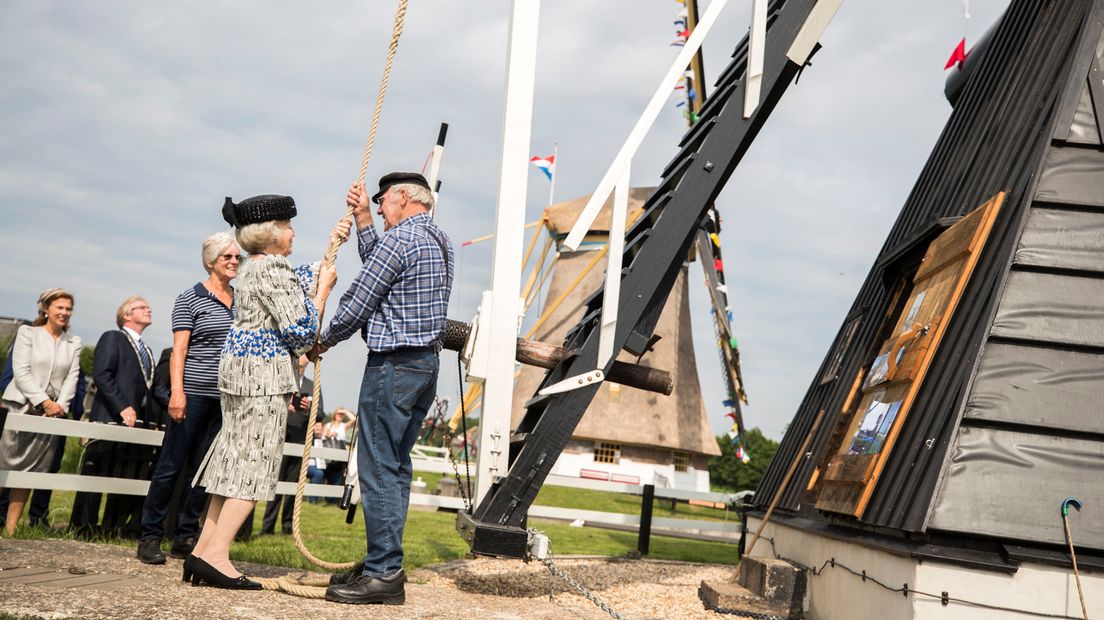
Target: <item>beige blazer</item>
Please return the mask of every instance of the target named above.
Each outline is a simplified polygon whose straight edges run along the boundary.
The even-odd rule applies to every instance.
[[[37,406],[49,398],[47,389],[56,395],[55,401],[67,410],[75,394],[79,370],[81,343],[80,337],[64,333],[56,342],[44,327],[21,326],[18,331],[12,355],[13,379],[3,394],[3,400]]]

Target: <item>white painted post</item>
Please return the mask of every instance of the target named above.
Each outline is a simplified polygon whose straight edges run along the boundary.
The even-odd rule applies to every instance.
[[[810,12],[808,17],[796,36],[787,53],[787,58],[800,66],[804,66],[816,45],[843,2],[845,0],[818,0]]]
[[[764,66],[767,8],[768,0],[753,0],[749,37],[749,48],[745,80],[745,90],[743,118],[749,118],[760,103],[761,86]]]
[[[512,0],[507,65],[501,162],[496,213],[496,220],[488,342],[488,361],[482,408],[475,502],[479,503],[487,493],[495,478],[506,474],[508,466],[508,446],[511,423],[513,379],[520,313],[523,304],[520,294],[526,199],[535,75],[540,0]]]
[[[611,222],[608,241],[609,247],[607,254],[607,269],[604,292],[597,363],[597,368],[601,369],[618,352],[614,351],[613,343],[615,338],[619,303],[619,295],[625,236],[625,220],[627,213],[630,173],[631,165],[627,164],[615,187]]]
[[[668,71],[617,155],[587,203],[572,229],[562,245],[573,251],[577,250],[589,228],[619,179],[668,100],[671,92],[684,72],[726,4],[728,0],[713,0],[703,17],[693,31]]]
[[[439,199],[439,195],[437,189],[440,169],[443,157],[444,146],[444,142],[448,127],[448,123],[442,123],[440,127],[438,140],[432,151],[429,166],[427,180],[434,199],[434,207],[430,209],[430,218],[435,217],[435,212],[436,204]]]

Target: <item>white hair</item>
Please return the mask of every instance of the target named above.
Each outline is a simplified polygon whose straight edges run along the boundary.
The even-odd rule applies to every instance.
[[[212,234],[203,241],[202,246],[201,258],[204,267],[207,273],[211,273],[214,265],[225,249],[232,248],[238,251],[238,244],[234,237],[234,235],[227,231],[222,231]]]
[[[245,225],[236,229],[236,236],[238,244],[242,250],[251,254],[260,254],[277,240],[279,233],[279,227],[277,221],[268,221],[259,223]]]
[[[428,189],[420,185],[409,183],[391,185],[391,191],[396,191],[405,190],[410,201],[424,205],[428,209],[432,209],[435,203],[432,192]]]

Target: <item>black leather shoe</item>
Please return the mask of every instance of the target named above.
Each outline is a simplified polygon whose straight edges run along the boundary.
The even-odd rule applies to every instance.
[[[332,602],[356,604],[383,604],[402,605],[405,601],[405,592],[404,587],[405,577],[404,570],[400,569],[391,574],[383,577],[369,577],[359,573],[349,583],[332,585],[327,588],[325,599]]]
[[[169,553],[169,557],[180,559],[184,559],[192,553],[198,540],[194,537],[189,537],[181,540],[174,540]]]
[[[183,565],[183,570],[182,581],[189,582],[192,580],[194,569],[194,562],[196,558],[194,555],[188,554],[184,560]]]
[[[166,560],[166,555],[160,550],[160,540],[156,539],[148,539],[144,540],[140,540],[137,549],[136,557],[145,564],[158,565],[165,564]]]
[[[247,590],[262,590],[262,584],[253,581],[242,575],[236,578],[232,578],[222,573],[204,560],[195,556],[190,556],[192,561],[191,567],[191,581],[193,586],[206,584],[221,588]]]
[[[365,562],[361,561],[356,563],[350,572],[338,573],[332,574],[329,581],[329,585],[340,585],[347,584],[363,572]]]

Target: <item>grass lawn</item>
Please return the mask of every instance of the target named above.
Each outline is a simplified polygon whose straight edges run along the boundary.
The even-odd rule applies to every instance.
[[[359,512],[353,524],[345,524],[345,512],[332,505],[303,502],[301,519],[304,541],[308,549],[318,557],[333,562],[347,562],[361,559],[365,550],[363,520]],[[404,539],[405,565],[408,569],[465,557],[468,552],[467,543],[455,532],[455,513],[410,509]],[[636,550],[637,534],[593,528],[576,528],[559,522],[533,519],[530,525],[547,533],[551,539],[554,553],[564,555],[623,556]],[[595,491],[545,486],[535,503],[546,505],[631,514],[639,513],[639,498]],[[298,551],[290,535],[256,536],[248,542],[235,542],[230,556],[235,560],[306,569],[313,567]],[[649,558],[700,562],[734,564],[737,560],[736,545],[652,536]],[[725,519],[725,511],[680,505],[672,513],[657,500],[654,515],[700,519]],[[56,525],[67,524],[74,494],[70,492],[54,492],[50,521]],[[16,538],[70,538],[69,534],[43,531],[23,527],[16,531]],[[431,492],[441,475],[419,473]],[[264,503],[254,514],[254,532],[260,532]],[[123,539],[108,539],[100,541],[134,548],[137,542]]]
[[[616,493],[551,485],[545,484],[540,490],[534,504],[539,505],[613,513],[639,515],[641,506],[641,497]],[[718,521],[738,521],[740,516],[734,511],[689,505],[684,503],[673,503],[668,500],[656,499],[653,506],[653,517]],[[427,484],[427,491],[432,491],[443,474],[416,472],[415,477],[421,477]]]

